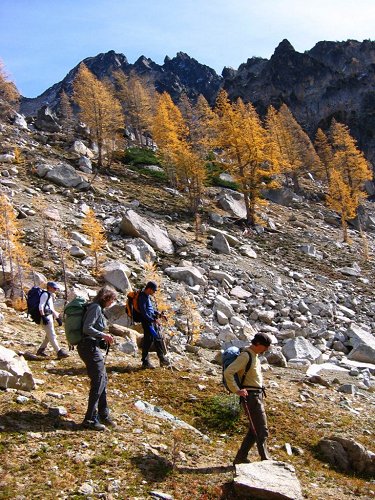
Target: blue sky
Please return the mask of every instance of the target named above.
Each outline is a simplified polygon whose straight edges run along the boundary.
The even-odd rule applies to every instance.
[[[287,38],[298,52],[308,50],[321,40],[343,41],[349,39],[374,39],[375,13],[375,0],[153,0],[0,0],[0,58],[23,96],[34,97],[64,78],[68,71],[85,58],[113,49],[126,55],[128,61],[132,63],[142,54],[161,65],[166,55],[173,57],[181,50],[220,73],[224,66],[237,67],[249,57],[258,56],[269,58],[281,40]]]

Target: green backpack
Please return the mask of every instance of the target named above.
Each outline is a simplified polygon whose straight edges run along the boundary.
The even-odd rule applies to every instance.
[[[82,337],[83,318],[86,311],[88,303],[81,297],[77,297],[74,299],[65,306],[64,313],[64,325],[66,338],[69,346],[75,346],[81,341]]]

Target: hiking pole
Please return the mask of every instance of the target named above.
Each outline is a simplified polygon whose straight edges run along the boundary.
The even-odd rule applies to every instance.
[[[255,437],[255,440],[257,445],[258,453],[262,456],[263,447],[262,446],[259,441],[258,435],[255,428],[249,409],[246,402],[246,398],[241,396],[240,399],[241,402],[250,424],[250,427]]]

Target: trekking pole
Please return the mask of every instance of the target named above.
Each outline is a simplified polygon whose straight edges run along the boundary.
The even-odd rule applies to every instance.
[[[255,437],[256,442],[259,454],[261,455],[262,446],[260,444],[258,436],[248,407],[246,402],[246,398],[241,396],[240,399],[241,402],[250,424],[250,427]]]

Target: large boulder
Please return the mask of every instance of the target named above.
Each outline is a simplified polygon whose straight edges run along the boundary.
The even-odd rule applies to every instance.
[[[59,125],[57,117],[55,113],[47,106],[44,106],[38,110],[37,117],[35,121],[35,126],[40,130],[50,132],[58,132],[61,130],[61,126]]]
[[[0,387],[4,389],[11,388],[18,389],[26,391],[30,391],[35,388],[35,381],[26,361],[23,356],[20,356],[12,350],[4,347],[0,345]]]
[[[375,337],[370,333],[366,331],[357,325],[353,323],[350,328],[347,330],[346,334],[349,339],[349,343],[353,348],[349,354],[347,358],[356,361],[375,364]]]
[[[246,219],[247,214],[243,195],[234,191],[228,191],[223,191],[220,196],[218,200],[220,207],[233,216],[242,219]]]
[[[155,249],[170,255],[174,253],[174,247],[172,242],[168,235],[167,231],[156,224],[157,223],[151,222],[130,209],[125,212],[120,225],[121,232],[125,235],[143,239]]]
[[[104,264],[103,269],[103,277],[105,282],[111,285],[116,289],[122,292],[132,289],[128,278],[131,273],[130,269],[124,264],[120,262],[116,261],[111,261]]]
[[[248,464],[240,464],[235,466],[236,474],[234,481],[234,491],[243,498],[275,500],[303,500],[303,496],[300,483],[297,477],[293,466],[283,462],[268,460],[266,461],[256,462]]]
[[[94,153],[81,141],[79,140],[75,140],[71,148],[72,151],[80,155],[91,159],[94,157]]]
[[[303,337],[299,336],[299,337],[287,340],[283,347],[282,351],[284,355],[288,361],[292,359],[304,360],[308,360],[314,363],[318,363],[322,362],[322,355],[321,351],[312,345],[308,340]]]
[[[129,252],[135,261],[140,264],[143,264],[147,262],[153,262],[156,258],[156,254],[153,248],[145,241],[141,238],[134,238],[125,245],[125,249]]]
[[[375,471],[375,453],[366,450],[364,446],[351,439],[335,436],[330,436],[332,437],[322,439],[318,446],[320,451],[328,462],[346,472],[350,472],[363,473],[374,477]]]
[[[231,253],[231,249],[229,244],[227,240],[224,235],[219,233],[214,238],[212,242],[212,246],[214,250],[221,254],[229,254]]]
[[[184,282],[190,286],[201,285],[206,284],[206,279],[198,269],[193,266],[174,267],[172,266],[165,269],[164,272],[173,279],[175,280]]]
[[[82,188],[90,186],[76,171],[72,166],[66,163],[62,163],[58,165],[47,171],[45,178],[54,183],[64,187],[77,187]]]
[[[293,203],[297,198],[294,192],[289,188],[279,188],[275,189],[262,190],[262,194],[266,200],[273,201],[273,203],[288,207],[293,205]]]

